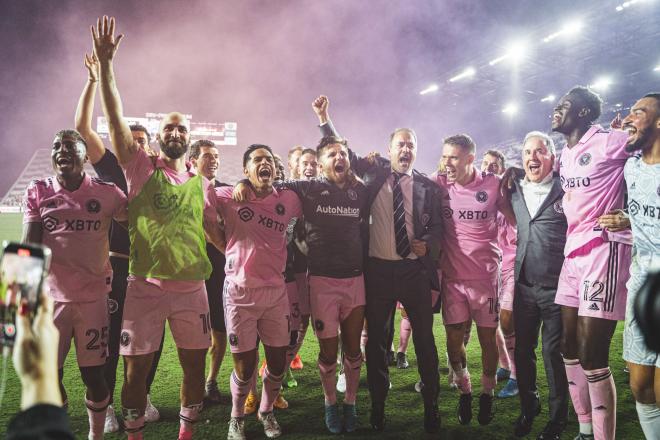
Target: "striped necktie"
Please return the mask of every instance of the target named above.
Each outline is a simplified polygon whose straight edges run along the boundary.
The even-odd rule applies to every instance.
[[[393,196],[394,232],[395,230],[396,248],[397,254],[404,258],[405,258],[410,254],[411,250],[406,225],[405,216],[404,201],[400,183],[401,174],[393,173],[394,180],[392,188]]]

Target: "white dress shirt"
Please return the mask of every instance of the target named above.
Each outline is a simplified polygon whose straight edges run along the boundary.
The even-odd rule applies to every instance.
[[[529,181],[526,176],[520,184],[529,214],[530,218],[534,218],[543,202],[546,198],[551,190],[553,185],[553,173],[549,172],[547,176],[537,183]]]

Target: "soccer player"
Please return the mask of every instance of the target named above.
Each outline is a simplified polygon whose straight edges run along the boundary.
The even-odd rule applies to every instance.
[[[110,230],[110,262],[113,270],[112,289],[109,296],[110,323],[108,341],[108,355],[104,372],[110,395],[110,401],[106,413],[104,432],[108,433],[119,431],[119,426],[113,406],[113,398],[116,382],[116,373],[119,356],[119,343],[127,283],[129,260],[129,237],[126,228],[113,221]],[[95,56],[85,54],[84,63],[88,73],[88,78],[79,101],[75,118],[75,127],[87,144],[87,156],[95,171],[101,180],[113,183],[127,195],[126,179],[116,157],[111,151],[106,149],[101,139],[92,127],[92,118],[94,102],[98,81],[98,61]],[[145,409],[145,422],[155,422],[160,418],[159,411],[152,405],[150,397],[150,387],[153,382],[163,346],[162,341],[155,355],[147,381],[147,405]],[[147,129],[140,125],[130,125],[130,130],[136,148],[141,148],[151,155],[156,155],[149,146],[150,136]]]
[[[498,349],[500,367],[497,371],[497,381],[509,379],[505,386],[498,394],[498,398],[506,398],[518,395],[514,354],[515,338],[513,315],[514,285],[514,267],[516,252],[516,228],[508,223],[502,214],[498,214],[497,218],[498,228],[498,246],[501,253],[500,286],[499,292],[500,322],[497,332],[496,338]],[[488,172],[500,176],[505,173],[505,156],[497,150],[487,150],[482,158],[481,172]]]
[[[412,129],[402,128],[394,131],[389,139],[388,159],[377,157],[362,159],[349,150],[350,164],[358,176],[364,179],[369,194],[368,205],[372,219],[369,228],[368,258],[365,270],[366,292],[367,297],[366,320],[370,331],[366,350],[367,360],[367,376],[372,403],[370,422],[374,430],[381,431],[385,428],[385,402],[390,384],[386,356],[389,348],[386,344],[387,334],[391,329],[391,316],[398,300],[406,308],[413,330],[413,339],[418,362],[418,369],[424,385],[421,392],[424,402],[424,429],[430,433],[438,432],[440,425],[437,403],[439,384],[437,351],[432,330],[431,288],[439,290],[435,260],[439,251],[438,246],[442,229],[439,189],[428,178],[413,170],[417,149],[417,137]],[[329,100],[321,95],[312,104],[319,119],[321,131],[326,136],[337,135],[328,114]]]
[[[443,200],[445,228],[440,265],[443,272],[442,283],[443,319],[446,330],[448,355],[454,374],[454,380],[461,393],[458,408],[458,419],[461,424],[468,424],[472,418],[472,393],[470,377],[465,362],[464,338],[470,319],[476,323],[479,341],[482,349],[482,388],[479,403],[478,422],[483,425],[489,424],[494,415],[493,403],[498,357],[496,335],[499,319],[498,290],[499,252],[497,246],[497,217],[498,211],[505,215],[510,224],[515,224],[515,219],[509,207],[500,196],[499,189],[500,178],[493,174],[478,171],[474,165],[476,145],[468,135],[461,134],[445,138],[443,142],[442,165],[446,172],[431,177],[449,193]]]
[[[562,306],[562,349],[572,401],[580,423],[580,438],[614,439],[616,424],[616,389],[609,366],[609,346],[618,320],[625,319],[626,285],[630,272],[632,236],[630,230],[610,231],[599,225],[598,220],[601,215],[624,207],[624,165],[630,154],[625,150],[627,135],[620,131],[609,131],[595,124],[601,113],[601,99],[587,88],[577,86],[561,98],[552,115],[552,130],[564,135],[567,143],[560,156],[559,169],[564,192],[563,205],[568,225],[563,264],[555,301]]]
[[[298,145],[291,148],[288,153],[288,157],[289,179],[299,179],[299,160],[305,147]]]
[[[55,135],[51,154],[54,177],[32,182],[26,191],[23,242],[45,244],[53,250],[47,294],[54,299],[54,322],[60,334],[58,364],[63,402],[67,400],[65,390],[61,384],[64,362],[73,338],[82,379],[86,387],[85,401],[89,419],[89,440],[103,439],[105,412],[111,398],[103,372],[107,354],[109,318],[108,307],[108,294],[111,290],[112,269],[109,260],[108,234],[112,220],[126,221],[126,196],[113,184],[89,177],[82,168],[87,159],[85,142],[78,132],[71,130],[62,130]]]
[[[225,257],[213,244],[207,242],[206,247],[207,254],[211,263],[212,271],[210,276],[205,282],[209,307],[212,346],[209,351],[211,359],[209,371],[206,379],[205,398],[209,403],[220,403],[221,397],[217,382],[218,374],[226,351],[227,337],[222,299],[222,288],[225,278],[224,267],[226,262]],[[219,154],[217,146],[210,140],[202,139],[193,143],[190,147],[189,159],[197,174],[203,176],[211,182],[215,188],[230,186],[217,180],[217,173],[219,165]]]
[[[628,294],[624,335],[624,358],[628,363],[630,374],[630,386],[636,402],[637,411],[641,426],[647,439],[660,439],[660,368],[660,355],[646,347],[642,334],[634,317],[634,301],[649,272],[660,270],[660,93],[648,93],[634,104],[629,115],[623,121],[623,128],[628,134],[626,145],[627,151],[642,153],[628,159],[624,169],[624,174],[628,189],[628,210],[632,227],[633,241],[633,256],[630,271],[630,279],[627,284]],[[607,228],[612,226],[601,220],[600,225]]]
[[[284,274],[286,260],[286,232],[291,219],[301,216],[301,204],[296,194],[290,191],[274,189],[275,165],[272,151],[268,146],[253,144],[245,152],[243,158],[244,173],[249,180],[251,188],[246,203],[235,202],[232,198],[232,187],[218,188],[216,192],[218,212],[224,220],[227,243],[225,272],[226,276],[223,296],[225,307],[227,332],[235,367],[230,378],[230,386],[232,397],[232,408],[227,439],[245,439],[244,424],[244,406],[257,360],[255,343],[258,335],[264,346],[267,364],[262,377],[262,396],[258,416],[262,423],[267,437],[272,438],[281,436],[281,429],[273,414],[273,403],[278,396],[285,371],[287,350],[290,338],[290,316]]]
[[[205,231],[217,248],[224,246],[214,207],[215,196],[213,186],[208,180],[187,170],[185,160],[190,138],[188,122],[183,114],[176,112],[167,114],[161,122],[157,138],[160,145],[159,157],[151,157],[142,149],[136,147],[128,125],[124,119],[122,105],[115,81],[113,60],[123,35],[114,36],[115,20],[106,16],[91,27],[94,49],[100,65],[100,80],[103,109],[109,125],[110,136],[126,178],[128,188],[130,252],[128,283],[120,343],[120,351],[125,361],[125,379],[122,391],[122,410],[129,439],[142,439],[146,399],[146,382],[154,354],[162,340],[165,321],[169,321],[183,371],[181,398],[179,440],[192,439],[194,424],[202,407],[204,392],[204,360],[210,344],[209,309],[204,281],[211,274],[211,266],[206,253]]]

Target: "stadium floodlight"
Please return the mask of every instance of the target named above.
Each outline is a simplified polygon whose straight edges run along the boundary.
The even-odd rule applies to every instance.
[[[589,88],[600,91],[604,91],[608,89],[609,87],[613,82],[611,78],[606,76],[602,76],[604,77],[597,78],[590,86],[589,84]]]
[[[541,102],[547,102],[554,103],[556,97],[554,94],[550,94],[545,97],[541,99]]]
[[[504,113],[508,115],[513,115],[517,113],[518,111],[518,105],[514,103],[509,103],[502,109],[502,113]]]
[[[575,35],[580,32],[583,27],[583,22],[579,20],[575,19],[569,21],[564,25],[560,29],[560,30],[549,35],[542,40],[545,43],[549,42],[560,36],[568,36]]]
[[[527,52],[527,46],[526,42],[522,41],[518,41],[511,44],[504,55],[501,56],[490,61],[489,64],[491,66],[495,65],[504,60],[510,59],[512,62],[517,63],[523,59]]]
[[[656,72],[660,72],[660,65],[657,65],[653,70]]]
[[[630,1],[626,1],[621,4],[616,6],[615,10],[618,12],[620,12],[629,7],[639,2],[641,2],[644,0],[628,0]]]
[[[449,79],[449,82],[454,82],[462,79],[465,78],[473,76],[476,72],[476,69],[472,67],[467,67],[464,71]]]
[[[430,85],[418,93],[421,95],[426,95],[426,94],[435,92],[439,90],[439,86],[436,84],[432,84]]]

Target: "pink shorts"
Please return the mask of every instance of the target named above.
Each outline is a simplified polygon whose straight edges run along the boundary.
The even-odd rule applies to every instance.
[[[443,279],[442,286],[442,311],[443,321],[445,325],[467,322],[472,318],[478,327],[497,327],[499,320],[498,287],[498,279],[495,277],[490,279],[470,280],[457,280]]]
[[[502,271],[500,277],[499,304],[501,310],[513,311],[513,306],[515,286],[514,273],[514,268],[510,268],[510,269]]]
[[[309,285],[311,312],[316,336],[321,339],[336,337],[340,327],[340,323],[344,321],[354,308],[366,305],[363,275],[355,277],[347,278],[335,278],[316,276],[309,276]]]
[[[583,253],[579,251],[570,256],[565,258],[561,271],[556,294],[555,303],[569,307],[578,308],[578,315],[613,320],[624,320],[625,316],[627,292],[626,284],[630,276],[631,254],[631,246],[623,243],[604,241],[585,248]]]
[[[301,315],[299,299],[297,285],[297,281],[294,281],[286,283],[286,290],[288,299],[289,307],[290,323],[291,329],[297,329],[300,325],[301,319]]]
[[[156,352],[160,346],[166,319],[169,323],[170,329],[177,347],[183,349],[204,349],[210,347],[211,341],[210,337],[211,333],[209,307],[205,284],[202,280],[190,291],[174,291],[164,290],[153,284],[141,279],[128,280],[120,341],[120,355],[141,355]]]
[[[77,362],[80,367],[93,367],[105,364],[108,353],[109,320],[108,297],[105,296],[95,301],[89,302],[54,302],[54,323],[59,332],[58,359],[58,368],[62,368],[71,345],[72,337],[75,343]]]
[[[296,273],[295,276],[297,287],[299,307],[301,316],[309,316],[311,313],[310,305],[309,288],[308,278],[306,273]]]
[[[285,286],[275,287],[246,288],[240,287],[225,279],[223,298],[225,306],[225,319],[229,344],[232,353],[240,353],[254,350],[258,335],[265,346],[280,347],[288,346],[290,339],[290,325],[289,302],[287,298],[287,290]]]

